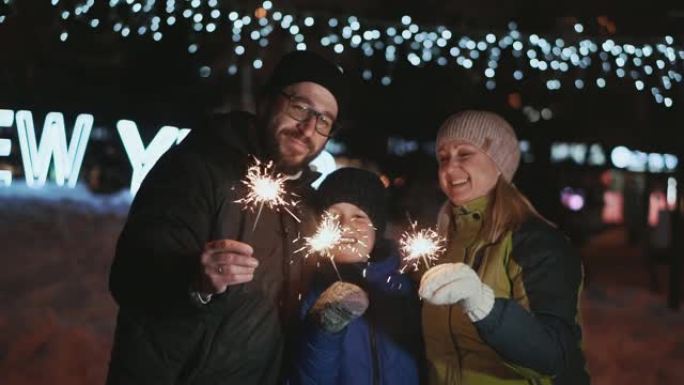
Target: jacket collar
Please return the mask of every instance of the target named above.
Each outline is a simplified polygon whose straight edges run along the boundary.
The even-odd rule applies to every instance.
[[[448,201],[443,205],[439,213],[437,226],[439,235],[449,240],[456,239],[459,243],[467,247],[474,243],[481,229],[486,212],[489,199],[485,196],[472,201],[460,206],[455,206]]]
[[[476,214],[483,215],[487,209],[487,205],[489,200],[487,196],[483,196],[460,206],[452,206],[452,214],[456,216],[466,216]]]

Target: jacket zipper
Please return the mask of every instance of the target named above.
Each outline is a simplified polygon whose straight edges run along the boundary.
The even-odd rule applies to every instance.
[[[370,343],[373,365],[373,385],[380,385],[380,372],[378,355],[377,348],[375,328],[372,322],[369,322],[370,330]]]
[[[290,319],[293,315],[289,313],[292,311],[290,301],[292,295],[291,278],[291,266],[288,259],[291,258],[290,247],[291,242],[290,235],[291,230],[288,226],[287,218],[285,218],[283,213],[279,213],[279,218],[281,227],[284,234],[282,238],[283,251],[282,270],[283,278],[282,291],[279,300],[284,323],[289,326]]]

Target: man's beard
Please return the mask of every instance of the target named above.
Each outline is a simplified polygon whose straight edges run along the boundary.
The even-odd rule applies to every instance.
[[[276,150],[276,155],[275,160],[278,167],[280,169],[287,174],[294,174],[308,167],[309,163],[314,159],[322,152],[323,148],[322,148],[317,151],[313,151],[314,146],[308,138],[304,137],[298,132],[290,130],[284,130],[279,134],[282,140],[286,140],[288,136],[292,137],[301,141],[306,145],[309,150],[307,155],[302,158],[297,164],[287,164],[279,149]],[[273,139],[277,142],[276,138],[272,135]]]
[[[317,151],[310,153],[303,158],[296,164],[288,164],[285,160],[280,150],[280,144],[276,135],[275,121],[271,120],[263,120],[261,125],[260,134],[262,141],[265,145],[268,156],[275,162],[279,171],[288,174],[294,174],[307,167],[310,162],[314,159],[322,152],[323,148]],[[277,134],[284,138],[286,136],[290,136],[302,141],[310,150],[313,146],[311,141],[297,132],[296,129],[285,129]]]

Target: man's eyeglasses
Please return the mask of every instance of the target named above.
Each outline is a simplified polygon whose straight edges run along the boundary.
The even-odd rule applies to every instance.
[[[333,136],[336,126],[332,119],[324,114],[313,109],[304,101],[296,96],[283,92],[280,93],[289,100],[286,110],[287,115],[300,122],[305,122],[312,118],[315,118],[315,129],[318,134],[327,137]]]

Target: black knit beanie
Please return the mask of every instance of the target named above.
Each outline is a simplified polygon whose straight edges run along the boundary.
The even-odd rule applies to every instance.
[[[354,168],[341,168],[327,176],[318,189],[318,200],[321,210],[325,210],[334,204],[344,202],[353,204],[360,208],[368,215],[377,231],[378,238],[382,238],[386,226],[387,216],[386,189],[376,174],[365,170]]]
[[[338,106],[338,120],[341,114],[347,100],[348,89],[343,75],[343,69],[322,56],[311,51],[293,51],[283,56],[273,71],[265,87],[266,93],[272,93],[280,91],[289,85],[300,82],[314,82],[326,88],[336,99]]]

